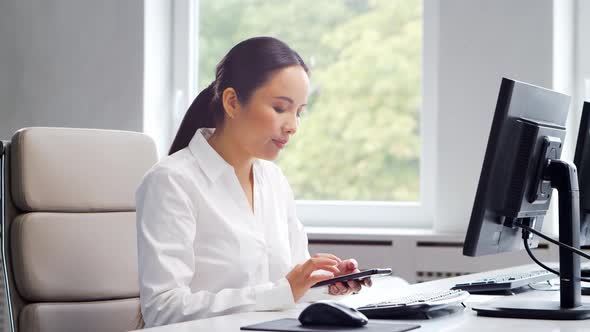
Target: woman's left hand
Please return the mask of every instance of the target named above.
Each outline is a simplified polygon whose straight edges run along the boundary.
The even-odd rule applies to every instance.
[[[337,282],[329,286],[329,293],[332,295],[344,295],[348,294],[352,292],[357,292],[361,290],[362,286],[370,287],[372,284],[371,278],[366,278],[361,281],[351,280],[344,282]],[[340,272],[334,274],[334,277],[347,274],[359,272],[357,260],[353,259],[347,259],[339,263],[337,267]]]

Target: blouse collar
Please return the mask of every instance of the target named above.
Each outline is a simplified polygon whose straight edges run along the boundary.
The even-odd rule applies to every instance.
[[[215,128],[199,128],[189,143],[189,149],[200,165],[204,172],[211,182],[215,182],[224,172],[229,172],[234,173],[234,168],[221,157],[217,151],[215,151],[208,141],[209,137],[214,133]],[[255,159],[253,166],[256,174],[259,167],[259,160]]]

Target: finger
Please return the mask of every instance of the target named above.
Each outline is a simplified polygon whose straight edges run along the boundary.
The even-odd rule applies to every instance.
[[[333,284],[329,286],[329,294],[334,295],[342,295],[347,293],[349,291],[347,290],[343,291],[340,289],[334,284]]]
[[[312,258],[305,262],[303,267],[303,271],[305,275],[309,275],[313,272],[317,270],[322,269],[334,273],[338,273],[339,271],[336,266],[337,262],[334,260],[328,258],[324,258],[318,257],[320,258]]]
[[[306,281],[307,287],[310,287],[319,282],[324,281],[330,279],[334,277],[333,273],[329,273],[327,274],[318,274],[309,276]]]
[[[344,274],[346,274],[360,272],[358,268],[358,263],[353,259],[347,259],[338,264],[338,267],[340,271]]]
[[[363,282],[364,286],[369,287],[373,286],[372,285],[372,279],[370,278],[366,278],[362,280],[364,281]]]
[[[348,261],[348,266],[349,270],[357,270],[358,272],[358,263],[356,259],[352,258],[349,259],[345,261]]]
[[[340,272],[336,266],[330,263],[318,263],[316,264],[312,263],[307,269],[305,272],[309,274],[308,275],[317,270],[324,270],[330,272],[331,272],[335,275],[336,275]]]
[[[346,284],[345,284],[341,282],[337,282],[333,284],[338,290],[338,294],[341,295],[346,294],[349,290]]]
[[[339,264],[338,261],[331,258],[325,257],[312,257],[314,258],[310,258],[307,262],[311,262],[315,265],[317,266],[321,264],[325,265],[336,266]]]
[[[347,289],[342,290],[339,295],[346,295],[352,292],[352,289],[351,289],[347,287],[345,288]]]
[[[339,291],[337,287],[333,284],[329,286],[329,294],[334,295],[338,295]]]
[[[330,258],[335,260],[339,263],[343,261],[338,257],[332,254],[326,253],[317,253],[312,256],[313,257],[321,257]]]
[[[354,292],[358,292],[360,291],[362,286],[361,287],[361,282],[354,280],[350,280],[348,281],[347,282],[348,288],[352,290]]]

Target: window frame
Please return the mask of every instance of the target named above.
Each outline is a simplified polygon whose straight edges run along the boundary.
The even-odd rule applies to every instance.
[[[582,101],[590,101],[590,65],[587,61],[583,61],[590,55],[590,41],[586,38],[584,32],[590,33],[590,22],[583,18],[590,16],[590,3],[586,1],[576,0],[573,5],[576,9],[572,9],[574,17],[573,16],[574,32],[574,66],[573,70],[574,80],[574,91],[575,101],[579,115],[581,115]]]
[[[340,227],[381,227],[432,228],[435,205],[436,142],[437,124],[438,41],[439,5],[436,0],[423,0],[422,81],[422,105],[420,116],[421,149],[420,154],[420,201],[416,202],[351,201],[323,200],[296,200],[297,215],[305,226]],[[170,122],[177,128],[180,118],[197,94],[198,70],[198,34],[199,0],[177,0],[172,3],[172,80],[173,102]]]

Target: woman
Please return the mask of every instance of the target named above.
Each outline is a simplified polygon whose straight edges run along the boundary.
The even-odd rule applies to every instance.
[[[217,66],[215,81],[200,93],[187,111],[167,157],[162,160],[147,173],[136,193],[137,209],[138,255],[141,311],[148,327],[244,311],[288,309],[303,298],[316,300],[326,288],[307,292],[313,284],[340,275],[359,271],[355,259],[343,260],[331,254],[308,255],[306,234],[296,216],[292,191],[280,169],[272,162],[298,129],[301,113],[306,104],[309,90],[308,69],[298,54],[281,41],[267,37],[247,39],[233,47]],[[360,282],[331,284],[328,293],[337,296],[361,289]],[[369,279],[362,284],[371,285]]]

